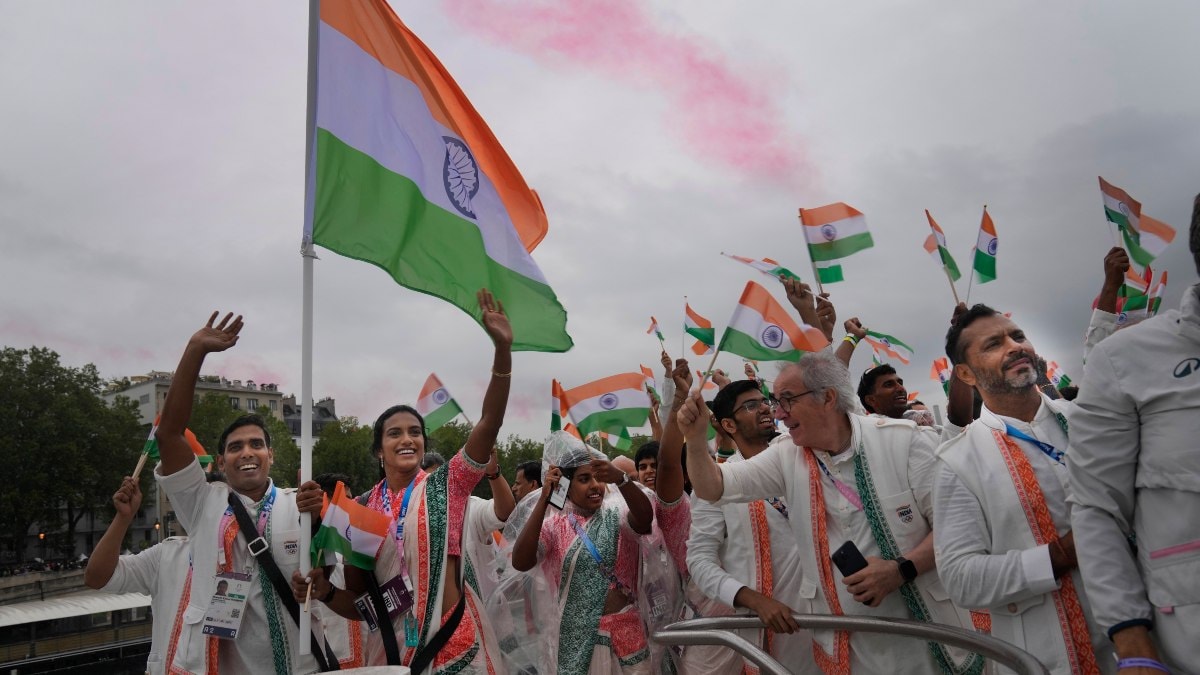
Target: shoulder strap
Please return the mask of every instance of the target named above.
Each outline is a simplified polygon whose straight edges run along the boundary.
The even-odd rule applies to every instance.
[[[233,511],[249,550],[271,582],[277,595],[287,609],[293,620],[299,626],[299,606],[292,593],[291,589],[270,553],[269,545],[262,538],[257,536],[257,528],[241,501],[231,489],[228,495],[228,502]],[[326,640],[323,650],[314,635],[310,634],[312,653],[321,671],[339,670],[340,666]]]

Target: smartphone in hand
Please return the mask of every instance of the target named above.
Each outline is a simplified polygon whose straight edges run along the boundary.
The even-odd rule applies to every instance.
[[[560,476],[557,484],[549,499],[549,505],[560,510],[564,508],[570,483],[570,480],[565,476]]]
[[[831,554],[831,559],[845,578],[850,576],[867,567],[867,562],[853,541],[848,541]]]

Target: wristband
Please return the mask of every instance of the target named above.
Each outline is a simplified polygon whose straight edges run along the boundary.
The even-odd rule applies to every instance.
[[[329,590],[323,597],[319,598],[320,602],[327,604],[334,598],[337,588],[331,583]]]
[[[500,477],[501,474],[498,470],[496,473],[492,474],[485,474],[485,476],[490,482],[490,480],[494,480]]]
[[[511,371],[506,373],[502,373],[498,372],[493,369],[491,372],[494,377],[499,378],[510,378],[512,373]]]
[[[1165,664],[1153,659],[1138,657],[1127,658],[1119,659],[1117,665],[1118,670],[1126,668],[1148,668],[1160,671],[1166,673],[1171,673]]]
[[[859,342],[859,338],[851,334],[844,335],[843,341],[848,342],[853,346],[857,346]]]

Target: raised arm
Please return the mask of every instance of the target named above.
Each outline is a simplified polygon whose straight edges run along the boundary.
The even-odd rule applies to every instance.
[[[140,506],[142,497],[138,483],[130,477],[126,476],[117,492],[113,496],[113,504],[116,512],[112,521],[92,552],[85,569],[84,582],[90,589],[102,589],[112,577],[118,563],[121,545],[135,514]]]
[[[538,546],[541,534],[541,530],[549,500],[561,477],[561,471],[556,467],[551,466],[543,478],[543,483],[541,492],[533,508],[514,545],[511,557],[513,568],[519,571],[527,571],[535,566],[537,562]]]
[[[597,479],[608,484],[618,485],[618,490],[628,506],[628,522],[632,530],[639,535],[649,534],[653,520],[653,508],[644,491],[633,480],[628,480],[625,473],[611,464],[608,460],[596,459],[591,462],[592,470]]]
[[[866,330],[857,317],[852,317],[844,323],[846,335],[836,349],[835,356],[848,368],[853,354],[858,344],[866,336]]]
[[[677,359],[675,368],[670,374],[670,378],[674,385],[673,397],[669,404],[666,423],[660,443],[655,483],[655,491],[659,499],[666,503],[674,503],[682,496],[684,489],[684,479],[682,465],[683,434],[676,421],[677,411],[687,396],[692,380],[689,363],[686,359]]]
[[[1103,262],[1104,272],[1104,280],[1097,301],[1096,309],[1115,314],[1117,313],[1117,300],[1130,264],[1127,252],[1122,247],[1113,247],[1106,255]]]
[[[465,453],[478,465],[486,464],[503,423],[509,395],[512,370],[511,348],[513,337],[511,327],[502,305],[486,288],[476,294],[483,314],[483,327],[495,345],[492,373],[484,398],[481,415],[466,442]]]
[[[696,494],[703,499],[714,502],[720,499],[724,490],[722,472],[708,454],[706,434],[709,423],[709,411],[703,400],[700,391],[692,393],[682,404],[677,414],[677,426],[686,438],[690,479]]]
[[[206,325],[190,338],[175,372],[163,406],[161,417],[156,433],[160,451],[160,475],[168,476],[188,466],[196,459],[184,435],[191,414],[195,393],[195,387],[204,359],[209,353],[225,351],[236,344],[243,322],[241,315],[234,318],[230,312],[219,323],[214,325],[220,312],[213,312]]]
[[[835,328],[837,315],[835,306],[829,298],[829,293],[825,292],[818,295],[815,298],[818,321],[817,327],[821,329],[828,341],[833,342],[833,332]]]
[[[493,496],[492,505],[494,514],[499,521],[506,522],[515,508],[515,499],[510,486],[499,468],[497,451],[494,447],[485,471],[485,475]]]

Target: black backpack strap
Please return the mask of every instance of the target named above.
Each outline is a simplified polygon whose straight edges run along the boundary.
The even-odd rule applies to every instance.
[[[235,492],[229,490],[228,502],[233,511],[243,537],[247,543],[248,549],[270,581],[277,595],[295,622],[299,625],[299,605],[293,595],[291,588],[271,555],[269,545],[264,538],[258,535],[256,526]],[[323,650],[315,636],[310,631],[311,648],[312,654],[322,672],[333,670],[340,670],[340,664],[326,641]]]
[[[402,665],[401,657],[394,627],[379,584],[372,570],[364,570],[367,584],[367,589],[376,617],[376,621],[383,644],[387,665]]]
[[[410,666],[411,674],[419,675],[432,665],[434,659],[450,639],[459,626],[464,615],[467,590],[464,583],[465,552],[460,550],[458,561],[458,584],[460,591],[460,597],[447,621],[441,625],[439,629],[428,643],[416,653]],[[460,526],[460,543],[465,529],[466,516],[465,511]]]

